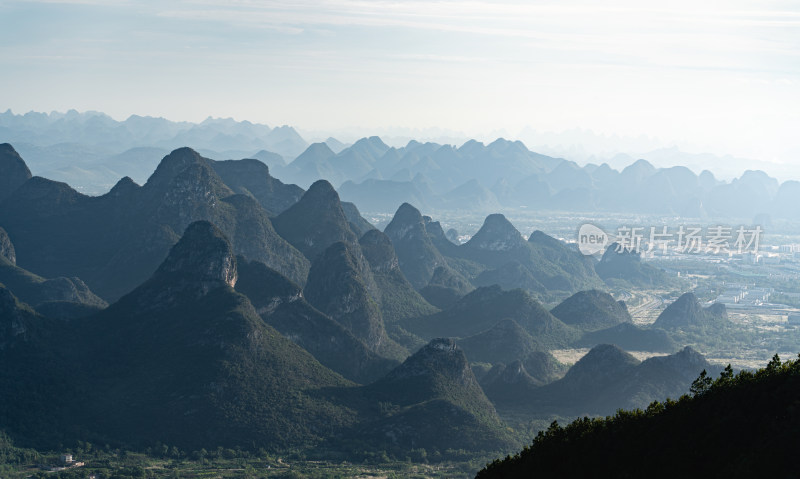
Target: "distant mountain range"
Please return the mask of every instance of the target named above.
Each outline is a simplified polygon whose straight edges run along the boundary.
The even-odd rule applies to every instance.
[[[787,181],[781,184],[761,171],[745,171],[742,176],[730,182],[719,181],[708,169],[697,174],[683,166],[657,168],[642,158],[619,171],[606,164],[588,164],[582,167],[572,161],[549,157],[529,151],[522,143],[499,139],[487,145],[472,140],[457,148],[447,145],[410,143],[404,148],[388,148],[375,137],[358,142],[338,155],[316,158],[321,166],[358,157],[358,166],[330,174],[336,181],[342,181],[341,196],[365,209],[384,211],[399,202],[409,202],[429,210],[496,211],[501,208],[587,212],[600,211],[679,215],[694,218],[719,217],[750,219],[761,212],[787,218],[798,218],[791,206],[800,198],[800,181]],[[293,182],[307,181],[302,171],[295,170],[293,161],[281,173]],[[325,176],[327,172],[320,166],[313,174]],[[346,171],[353,174],[345,180]]]
[[[781,182],[758,170],[747,170],[730,182],[720,181],[708,169],[696,174],[684,165],[657,168],[645,159],[624,158],[627,166],[619,170],[606,163],[581,166],[573,161],[532,152],[522,142],[499,139],[486,145],[473,139],[458,146],[411,140],[404,147],[390,147],[375,135],[346,145],[333,138],[310,145],[288,125],[274,128],[245,121],[210,118],[200,123],[173,122],[160,118],[132,116],[121,123],[100,112],[34,113],[16,115],[8,111],[0,115],[0,141],[13,143],[37,175],[69,183],[79,191],[94,195],[108,191],[120,177],[128,176],[141,185],[162,157],[173,149],[189,144],[204,157],[220,160],[248,158],[261,160],[282,181],[307,187],[321,178],[331,182],[344,200],[352,202],[365,212],[392,212],[404,201],[425,210],[456,210],[490,212],[523,208],[581,212],[604,211],[678,215],[694,218],[743,218],[749,220],[762,213],[778,218],[800,219],[796,205],[800,198],[800,181]],[[664,164],[664,152],[653,152],[652,162]]]
[[[190,144],[202,154],[219,159],[257,158],[270,166],[278,166],[302,153],[309,145],[289,126],[270,127],[245,121],[209,118],[200,123],[174,122],[162,118],[146,117],[134,115],[123,121],[117,121],[100,112],[32,113],[16,116],[10,110],[0,114],[0,142],[12,142],[27,160],[36,174],[55,180],[68,182],[82,192],[96,195],[109,190],[120,177],[129,176],[138,183],[143,183],[162,157],[172,150]]]

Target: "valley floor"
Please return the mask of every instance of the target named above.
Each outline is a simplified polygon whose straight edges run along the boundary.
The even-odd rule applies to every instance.
[[[180,478],[184,479],[207,478],[225,479],[240,478],[254,479],[271,478],[298,478],[321,479],[346,478],[378,479],[399,478],[470,478],[489,461],[489,457],[453,462],[432,463],[405,461],[391,461],[386,458],[363,463],[318,461],[297,458],[293,459],[267,455],[250,455],[246,453],[238,456],[231,450],[224,451],[200,452],[205,457],[183,458],[164,458],[146,454],[122,451],[92,452],[85,455],[75,455],[76,459],[85,462],[84,466],[55,472],[48,470],[48,466],[60,464],[60,453],[37,453],[27,450],[37,457],[18,464],[0,464],[0,476],[6,479],[39,478],[70,479],[87,478],[140,479]]]

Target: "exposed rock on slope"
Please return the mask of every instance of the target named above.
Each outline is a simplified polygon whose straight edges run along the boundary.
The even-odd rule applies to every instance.
[[[5,258],[7,260],[12,264],[16,264],[16,253],[13,244],[8,236],[7,232],[0,226],[0,256]]]

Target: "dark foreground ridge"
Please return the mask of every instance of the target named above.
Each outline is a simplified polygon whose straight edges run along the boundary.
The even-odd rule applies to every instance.
[[[545,431],[540,432],[531,445],[512,457],[494,461],[477,474],[476,478],[570,477],[797,477],[796,460],[796,446],[800,432],[800,411],[797,407],[797,398],[800,391],[800,360],[781,362],[777,354],[767,367],[756,372],[743,371],[735,375],[728,366],[715,381],[703,374],[691,385],[692,396],[685,395],[676,401],[654,402],[644,410],[620,411],[613,417],[592,419],[582,418],[562,428],[555,422]]]

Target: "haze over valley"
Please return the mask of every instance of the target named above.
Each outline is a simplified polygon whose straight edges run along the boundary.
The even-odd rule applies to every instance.
[[[0,1],[0,113],[0,477],[45,479],[476,477],[794,477],[800,426],[800,160],[797,55],[800,11],[787,2],[552,4],[536,2],[170,1]]]

